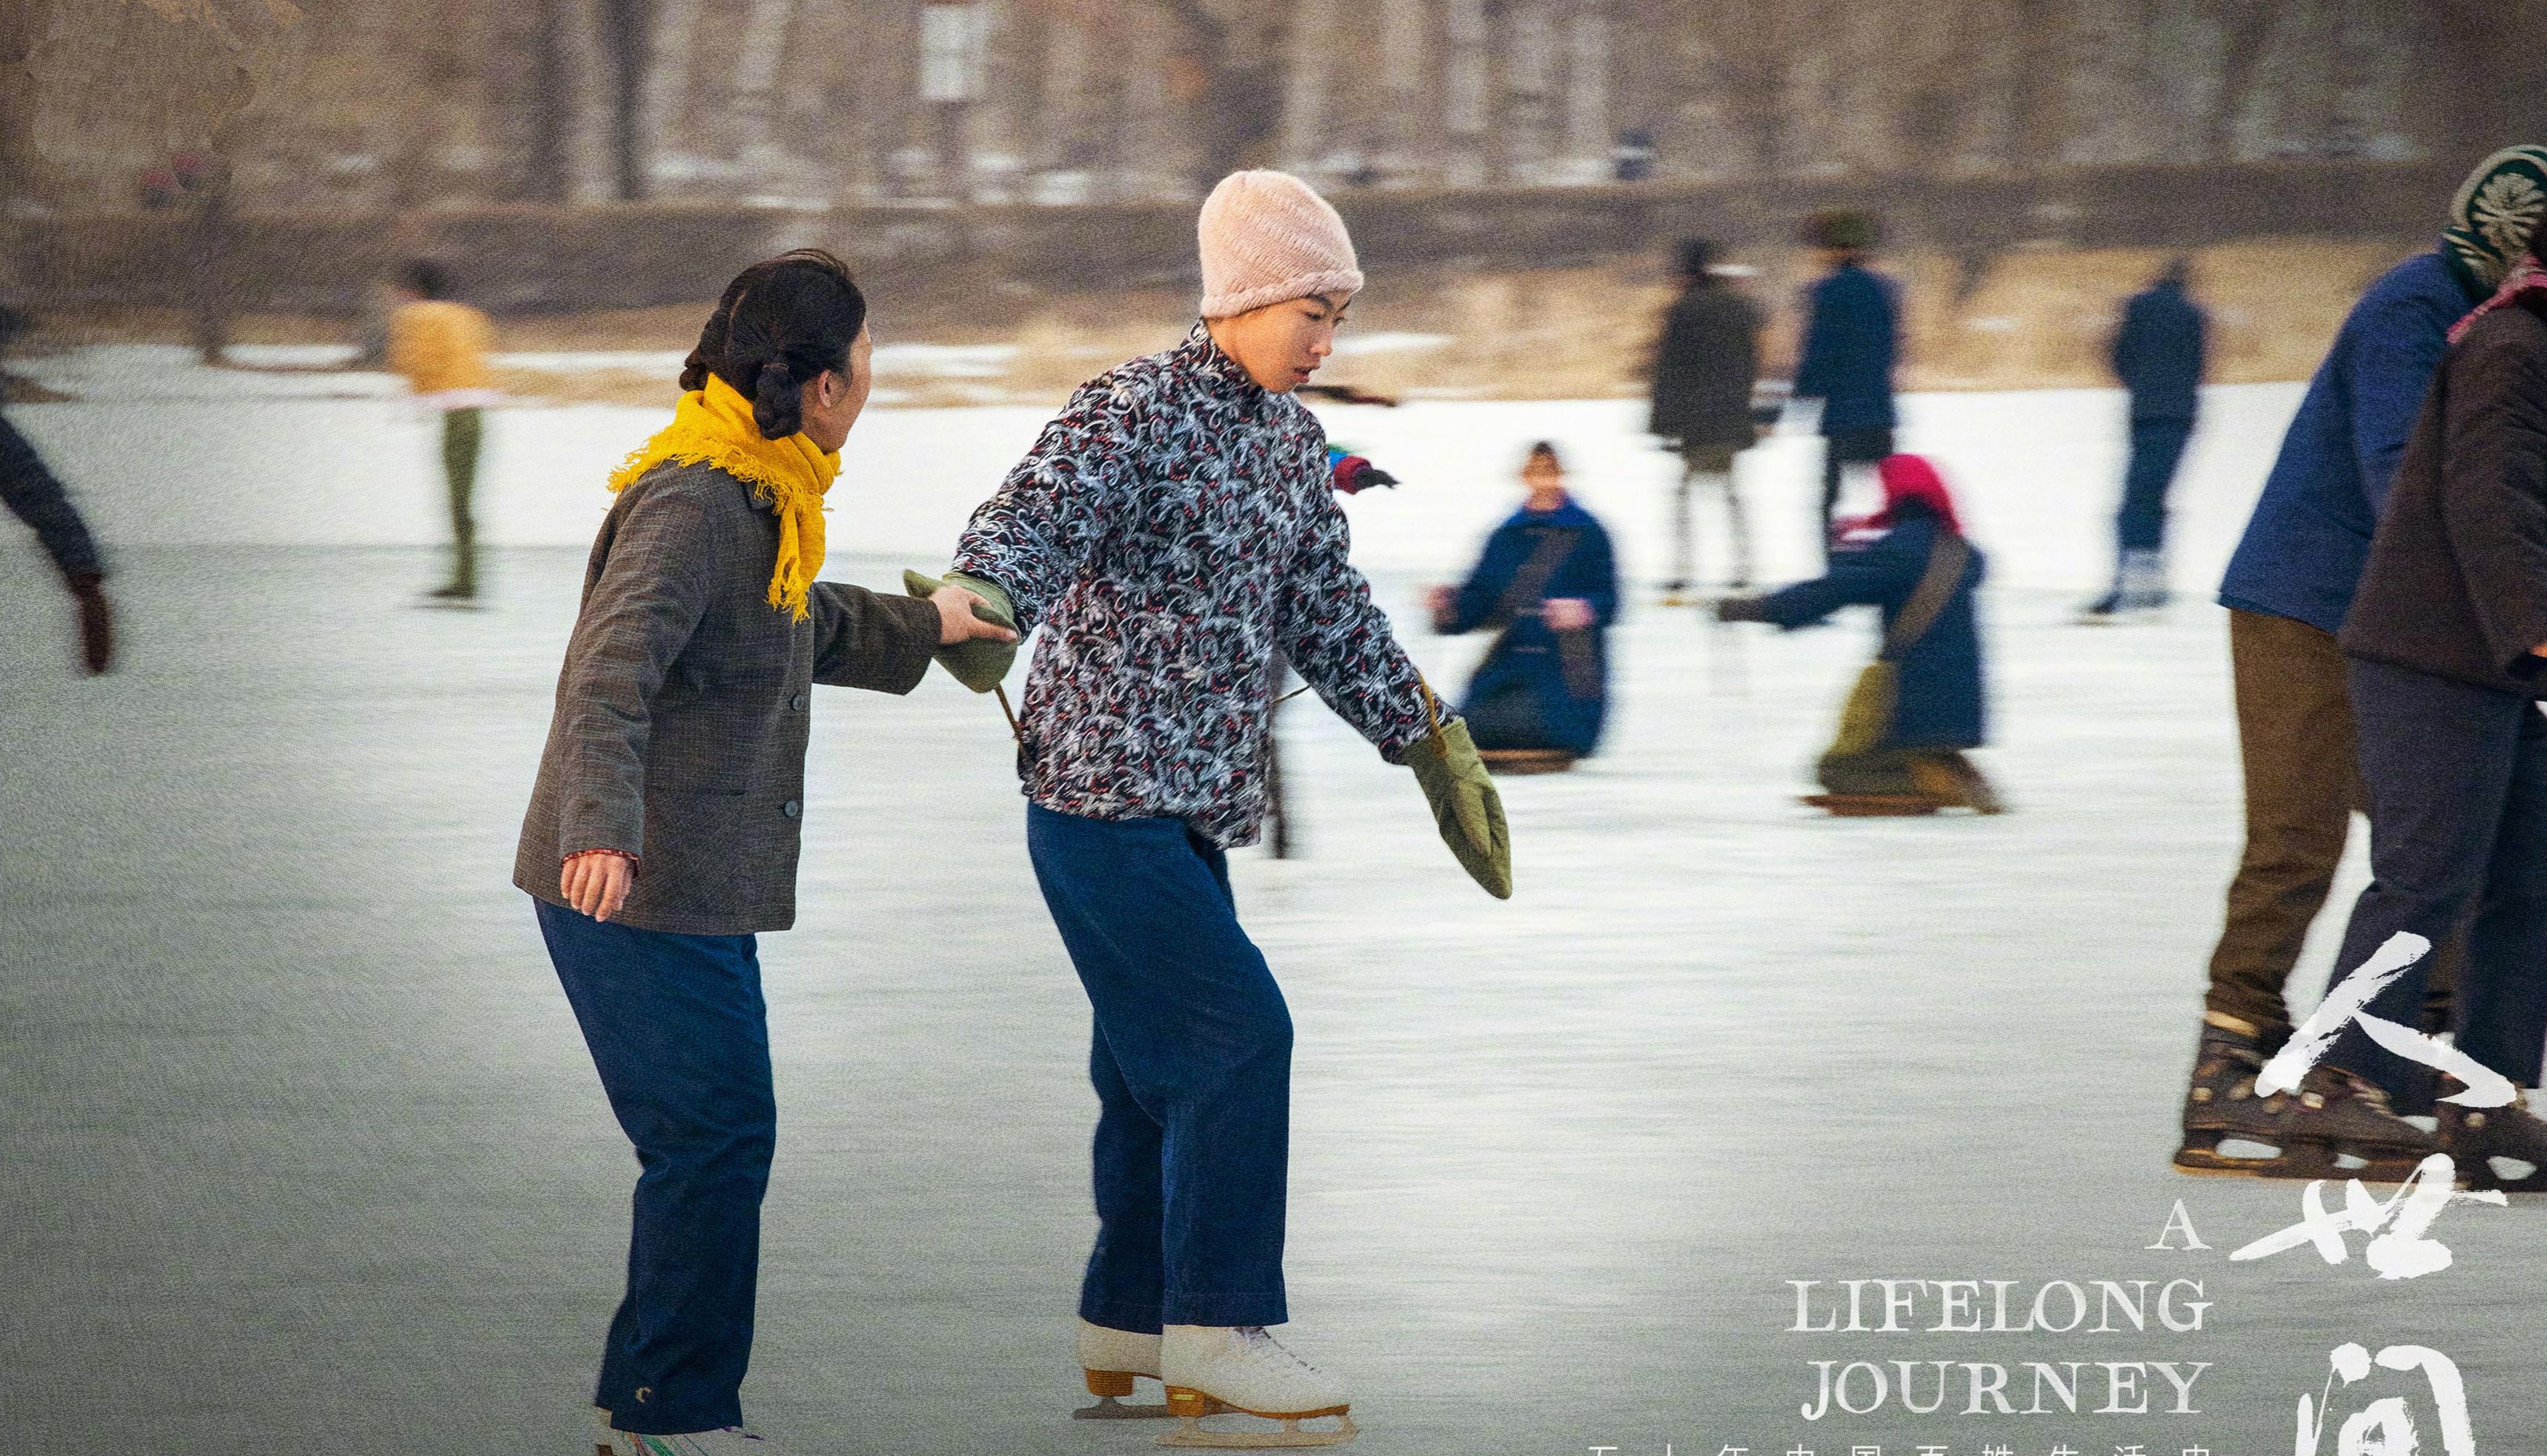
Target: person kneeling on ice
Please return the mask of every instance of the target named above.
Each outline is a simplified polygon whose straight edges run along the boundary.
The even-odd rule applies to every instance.
[[[1618,596],[1613,552],[1605,528],[1568,495],[1556,449],[1543,440],[1531,448],[1521,473],[1529,492],[1522,506],[1491,536],[1479,563],[1462,587],[1436,587],[1431,602],[1436,630],[1451,636],[1490,626],[1502,632],[1472,677],[1462,711],[1486,763],[1507,772],[1560,771],[1594,750],[1602,730],[1606,704],[1606,632],[1617,616]]]
[[[1255,841],[1266,810],[1265,753],[1276,651],[1386,758],[1412,767],[1455,855],[1498,898],[1511,894],[1509,845],[1497,793],[1462,725],[1439,708],[1354,565],[1319,424],[1291,393],[1326,360],[1343,311],[1363,281],[1341,217],[1305,184],[1280,172],[1243,171],[1221,181],[1199,214],[1203,319],[1173,349],[1119,366],[1081,387],[963,532],[946,582],[976,592],[1021,631],[1042,630],[1017,726],[1029,860],[1095,1012],[1091,1071],[1101,1108],[1092,1151],[1098,1236],[1083,1279],[1077,1351],[1098,1413],[1187,1416],[1163,1445],[1332,1445],[1354,1434],[1344,1390],[1266,1334],[1287,1319],[1282,1276],[1291,1022],[1279,987],[1236,917],[1225,851]],[[1013,648],[945,653],[948,668],[978,692],[999,684]],[[1199,1418],[1228,1411],[1283,1420],[1280,1430],[1213,1431]],[[1166,1408],[1119,1407],[1137,1376],[1163,1379]]]
[[[1838,814],[1920,814],[1955,806],[1994,814],[2002,809],[1993,788],[1963,751],[1984,742],[1982,669],[1974,596],[1986,567],[1983,557],[1963,535],[1951,494],[1932,465],[1922,457],[1895,453],[1878,467],[1886,504],[1877,514],[1840,526],[1826,575],[1756,598],[1728,598],[1717,605],[1720,620],[1767,622],[1789,630],[1819,622],[1844,605],[1879,606],[1885,633],[1877,660],[1866,668],[1845,706],[1837,736],[1816,766],[1825,793],[1804,801]]]

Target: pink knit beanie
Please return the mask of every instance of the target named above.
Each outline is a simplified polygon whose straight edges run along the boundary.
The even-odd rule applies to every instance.
[[[1249,170],[1231,173],[1215,187],[1202,206],[1197,226],[1203,292],[1199,312],[1206,318],[1225,317],[1311,295],[1359,293],[1364,282],[1345,223],[1334,208],[1299,178],[1276,170]]]

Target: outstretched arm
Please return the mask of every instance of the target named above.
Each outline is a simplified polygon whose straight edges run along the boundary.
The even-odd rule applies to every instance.
[[[1395,763],[1407,745],[1429,734],[1431,721],[1417,669],[1396,641],[1388,620],[1372,599],[1367,582],[1350,562],[1350,532],[1346,517],[1331,495],[1321,490],[1297,563],[1287,584],[1278,630],[1280,647],[1300,675],[1334,711]]]
[[[1030,633],[1078,579],[1126,475],[1125,465],[1142,435],[1144,423],[1139,402],[1127,391],[1103,380],[1082,387],[1059,416],[1048,423],[1027,455],[1014,467],[992,497],[977,508],[958,543],[951,570],[996,584],[1008,594],[1019,635]]]

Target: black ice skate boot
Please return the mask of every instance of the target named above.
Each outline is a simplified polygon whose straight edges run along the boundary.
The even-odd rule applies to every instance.
[[[2458,1179],[2467,1187],[2520,1193],[2547,1192],[2547,1123],[2528,1111],[2524,1101],[2517,1098],[2510,1104],[2495,1108],[2471,1108],[2445,1102],[2436,1105],[2440,1149],[2451,1156]],[[2496,1157],[2527,1164],[2529,1172],[2506,1176],[2495,1166]]]
[[[2399,1182],[2412,1173],[2423,1157],[2442,1151],[2439,1140],[2394,1114],[2384,1090],[2349,1071],[2322,1064],[2306,1074],[2296,1091],[2287,1096],[2275,1142],[2282,1152],[2269,1167],[2254,1169],[2256,1176],[2303,1179],[2360,1179],[2367,1182]],[[2362,1160],[2359,1165],[2342,1165],[2337,1158],[2346,1156]]]
[[[2255,1029],[2241,1022],[2235,1028],[2218,1024],[2207,1012],[2181,1118],[2182,1143],[2172,1161],[2177,1170],[2199,1174],[2256,1175],[2264,1173],[2280,1155],[2240,1156],[2221,1152],[2222,1143],[2231,1141],[2279,1147],[2287,1094],[2258,1097],[2254,1083],[2272,1049]]]

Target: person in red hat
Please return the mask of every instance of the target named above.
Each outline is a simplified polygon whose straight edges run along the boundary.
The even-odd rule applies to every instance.
[[[1965,537],[1949,487],[1923,457],[1895,453],[1879,463],[1884,508],[1872,515],[1837,523],[1827,573],[1759,597],[1727,598],[1717,607],[1720,620],[1767,622],[1789,630],[1820,622],[1847,605],[1875,605],[1881,613],[1885,637],[1877,660],[1864,670],[1844,709],[1838,735],[1816,764],[1824,792],[1804,802],[1840,814],[1918,814],[1956,806],[1995,814],[2002,807],[1993,787],[1965,754],[1984,741],[1983,671],[1974,595],[1985,571],[1984,556]]]

